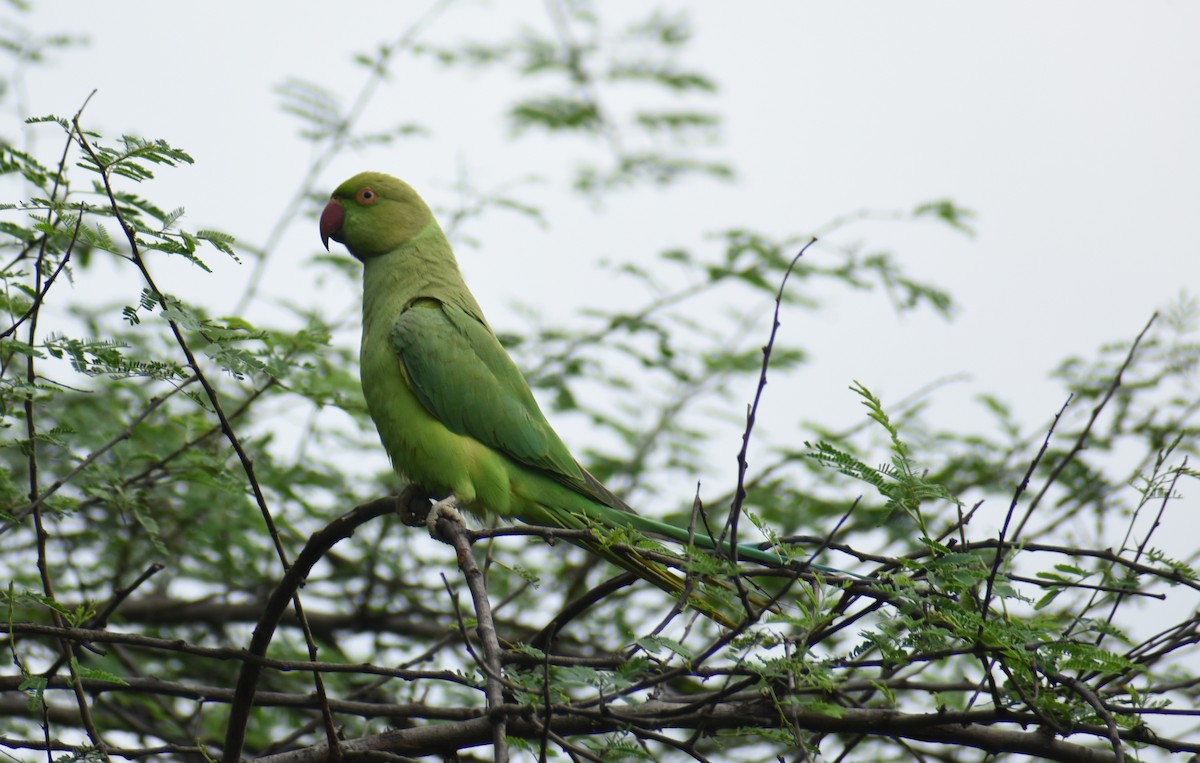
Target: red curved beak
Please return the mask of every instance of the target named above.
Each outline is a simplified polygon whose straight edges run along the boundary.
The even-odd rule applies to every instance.
[[[337,200],[331,200],[325,207],[320,216],[320,232],[323,245],[329,251],[329,240],[332,239],[337,242],[342,242],[342,227],[345,217],[345,210]]]

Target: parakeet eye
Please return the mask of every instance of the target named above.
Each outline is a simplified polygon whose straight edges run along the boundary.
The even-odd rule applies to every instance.
[[[375,191],[370,187],[364,187],[357,193],[357,199],[362,205],[369,206],[376,202],[378,197]]]

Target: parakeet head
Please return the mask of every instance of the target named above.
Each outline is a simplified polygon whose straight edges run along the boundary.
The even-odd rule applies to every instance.
[[[386,174],[374,172],[363,172],[346,181],[335,190],[320,217],[320,231],[323,244],[328,249],[329,238],[344,244],[351,254],[360,261],[392,251],[415,237],[431,220],[432,212],[426,203],[407,183]]]

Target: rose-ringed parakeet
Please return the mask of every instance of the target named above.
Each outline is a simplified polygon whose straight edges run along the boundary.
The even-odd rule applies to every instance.
[[[620,528],[713,549],[712,539],[636,514],[582,467],[547,422],[525,380],[492,331],[462,277],[450,245],[429,207],[407,183],[385,174],[366,171],[338,186],[320,217],[321,238],[327,249],[329,239],[342,243],[363,265],[363,324],[361,350],[361,382],[369,412],[397,472],[435,497],[452,496],[457,504],[481,516],[489,513],[539,526],[569,529]],[[677,596],[685,589],[682,577],[632,550],[619,550],[598,540],[578,543]],[[730,622],[709,596],[693,593],[690,603],[720,622]],[[780,563],[778,555],[742,545],[738,555],[768,563]]]

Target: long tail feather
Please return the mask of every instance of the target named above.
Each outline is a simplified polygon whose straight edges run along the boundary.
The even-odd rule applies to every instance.
[[[766,551],[747,544],[739,544],[735,547],[727,541],[719,543],[704,533],[689,533],[688,530],[634,513],[609,509],[604,516],[605,520],[612,525],[634,530],[652,535],[662,536],[680,543],[688,543],[711,550],[718,550],[730,556],[770,565],[786,565],[795,562],[771,551]],[[862,576],[812,562],[805,564],[809,568],[830,574],[857,578]]]
[[[689,592],[686,580],[675,573],[668,567],[638,554],[636,549],[607,546],[599,542],[582,542],[578,544],[610,562],[631,572],[676,598],[682,597],[686,591],[688,595],[687,603],[709,618],[728,628],[734,628],[749,614],[727,596],[721,597],[713,588],[732,588],[727,581],[718,581],[703,577],[695,578]],[[770,602],[755,591],[749,593],[749,602],[761,612],[770,608]]]

